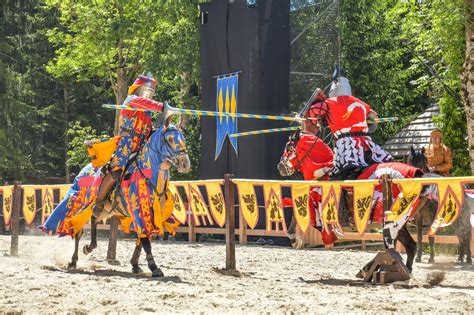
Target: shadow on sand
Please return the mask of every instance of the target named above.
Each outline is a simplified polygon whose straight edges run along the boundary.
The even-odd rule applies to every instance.
[[[53,266],[42,266],[41,269],[50,271],[66,273],[71,274],[78,274],[94,276],[103,277],[115,277],[141,279],[163,282],[186,283],[182,281],[180,277],[176,276],[167,276],[159,278],[155,278],[151,277],[151,273],[145,273],[135,274],[131,272],[127,272],[109,269],[86,270],[82,269],[65,269],[57,268]]]

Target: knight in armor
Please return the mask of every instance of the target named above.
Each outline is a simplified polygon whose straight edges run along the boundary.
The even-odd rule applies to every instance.
[[[377,114],[368,104],[353,96],[349,82],[346,77],[338,77],[332,84],[329,94],[329,98],[325,98],[317,97],[305,114],[305,116],[313,120],[313,124],[317,123],[313,119],[318,119],[325,118],[330,129],[336,139],[334,147],[334,151],[335,161],[331,176],[332,179],[345,179],[352,178],[358,175],[360,171],[368,166],[373,164],[392,161],[393,159],[390,154],[383,150],[379,145],[375,144],[369,134],[374,132],[377,127],[377,123],[368,124],[367,119],[378,118]]]
[[[446,146],[442,142],[442,138],[443,134],[441,130],[436,129],[430,133],[430,141],[429,145],[425,149],[425,154],[427,158],[429,170],[434,173],[444,176],[449,176],[449,172],[453,166],[452,155],[451,150]]]
[[[119,118],[119,141],[116,149],[109,164],[109,170],[104,177],[97,193],[96,202],[92,208],[94,216],[98,216],[102,211],[108,196],[116,183],[121,177],[131,154],[139,151],[142,146],[151,133],[152,129],[152,119],[150,111],[143,111],[121,110]],[[156,81],[152,76],[139,75],[133,84],[128,88],[128,96],[123,105],[127,105],[139,108],[143,108],[152,109],[161,113],[164,107],[163,103],[152,100],[155,90]]]

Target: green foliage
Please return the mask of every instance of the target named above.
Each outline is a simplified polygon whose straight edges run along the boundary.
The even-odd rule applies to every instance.
[[[89,157],[87,151],[87,147],[84,143],[85,140],[105,139],[110,137],[104,132],[99,135],[97,131],[91,127],[87,126],[83,127],[80,122],[75,122],[72,126],[68,131],[68,136],[71,140],[69,143],[68,153],[68,157],[67,165],[73,169],[71,170],[77,174],[80,169],[90,162]]]
[[[170,100],[176,107],[199,108],[199,1],[106,0],[4,0],[0,5],[0,180],[21,180],[28,176],[64,176],[67,155],[67,165],[77,172],[87,161],[83,140],[112,134],[114,112],[100,108],[102,104],[124,100],[127,87],[138,73],[151,71],[157,79],[157,100]],[[466,134],[466,119],[459,99],[461,82],[460,77],[465,50],[464,25],[465,5],[463,0],[400,1],[384,0],[341,0],[342,63],[354,89],[354,94],[373,106],[380,116],[399,116],[402,122],[381,126],[375,136],[377,142],[381,143],[412,119],[430,104],[440,102],[442,115],[435,120],[445,133],[445,142],[454,152],[454,175],[469,174]],[[323,1],[294,0],[291,15],[292,38],[308,26],[308,32],[292,46],[292,71],[312,71],[323,74],[310,80],[299,76],[291,86],[291,108],[295,111],[308,96],[309,90],[317,82],[327,84],[338,49],[334,43],[339,31],[336,10],[331,10],[315,25],[308,25],[328,3]],[[186,138],[193,168],[190,175],[173,174],[175,179],[198,178],[200,152],[200,120],[188,122]],[[309,8],[298,10],[304,3]]]
[[[343,65],[347,70],[354,94],[366,101],[382,116],[398,116],[402,120],[396,125],[385,125],[374,135],[377,142],[382,143],[391,135],[421,112],[431,103],[439,103],[441,108],[441,116],[436,119],[436,123],[444,130],[444,142],[454,151],[454,164],[453,175],[469,175],[469,158],[467,150],[466,120],[460,99],[461,74],[465,47],[464,20],[465,9],[463,0],[404,1],[376,0],[346,1],[342,2],[342,24],[343,32],[342,53]]]

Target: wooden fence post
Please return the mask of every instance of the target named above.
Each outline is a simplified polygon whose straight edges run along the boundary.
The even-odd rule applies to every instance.
[[[385,174],[383,175],[382,176],[382,182],[383,202],[383,208],[382,227],[386,226],[385,225],[385,217],[386,213],[390,210],[392,203],[392,192],[391,181],[389,175]],[[383,240],[385,249],[388,249],[388,245],[386,244],[385,239]]]
[[[226,212],[226,270],[236,270],[235,249],[235,212],[234,185],[232,181],[233,175],[231,174],[225,174],[224,179],[225,206]]]
[[[195,223],[192,210],[191,207],[191,202],[192,201],[188,200],[187,215],[188,221],[187,219],[188,227],[188,241],[190,242],[194,242],[196,241],[195,224]]]
[[[21,182],[15,182],[13,189],[13,195],[11,224],[11,232],[12,230],[11,239],[10,256],[18,256],[19,231],[19,227],[20,209],[22,205],[21,194],[22,193],[21,188]]]

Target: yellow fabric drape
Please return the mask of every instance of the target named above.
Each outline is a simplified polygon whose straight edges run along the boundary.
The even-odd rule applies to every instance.
[[[166,191],[166,200],[163,207],[161,207],[160,198],[156,195],[154,196],[153,203],[153,218],[154,218],[153,222],[154,226],[159,230],[158,234],[162,235],[165,232],[164,227],[173,235],[176,233],[174,229],[180,223],[172,224],[166,221],[171,217],[173,212],[174,208],[173,198],[170,191]]]
[[[372,208],[374,190],[375,182],[368,182],[362,181],[354,186],[354,206],[353,204],[354,212],[354,219],[357,230],[360,235],[363,236],[367,227],[371,212]]]
[[[191,209],[193,213],[196,226],[204,225],[208,225],[204,218],[208,219],[210,225],[214,224],[213,223],[211,216],[202,196],[197,185],[198,184],[189,184],[188,189],[189,196],[188,199],[191,205]],[[200,217],[202,221],[198,219]]]
[[[35,187],[33,186],[22,186],[23,188],[23,214],[26,224],[29,225],[33,223],[35,216],[36,212],[36,208]]]
[[[310,224],[309,205],[309,200],[310,186],[306,184],[301,184],[299,183],[291,185],[294,216],[295,216],[297,223],[303,233],[305,233],[308,228]]]
[[[396,180],[394,178],[393,183],[400,185],[400,195],[391,197],[396,198],[390,210],[385,215],[385,221],[389,221],[391,222],[398,221],[402,217],[406,215],[411,216],[414,210],[413,206],[419,198],[421,191],[423,183],[418,180],[410,181],[412,180]]]
[[[176,220],[180,222],[181,224],[185,224],[186,222],[186,212],[187,212],[183,201],[182,200],[181,196],[180,196],[177,188],[174,184],[170,183],[169,188],[171,195],[173,199],[174,207],[173,214]]]
[[[112,138],[104,140],[94,140],[91,146],[88,147],[87,150],[91,160],[93,167],[100,167],[106,164],[111,159],[112,155],[115,151],[119,141],[120,137],[121,136],[117,136]]]
[[[333,225],[339,228],[342,233],[342,229],[340,226],[338,218],[339,199],[341,190],[341,183],[333,182],[324,183],[319,181],[318,185],[322,187],[322,206],[323,208],[322,215],[324,227],[328,231],[328,225]]]
[[[2,187],[3,191],[3,210],[2,208],[4,219],[5,225],[9,225],[12,213],[13,201],[13,186],[4,186]]]
[[[438,228],[445,227],[450,225],[455,222],[459,215],[460,214],[463,200],[463,192],[461,180],[453,179],[449,181],[437,181],[438,191],[439,200],[437,213],[435,219],[430,228],[429,233],[430,236],[433,236],[436,232]]]
[[[244,182],[238,182],[237,184],[239,196],[239,206],[245,220],[250,229],[254,229],[258,222],[259,214],[257,200],[254,187],[252,183]]]
[[[275,230],[280,230],[281,225],[282,230],[286,232],[286,227],[285,223],[282,203],[281,198],[281,188],[279,184],[269,183],[263,185],[264,189],[265,202],[266,216],[266,227],[267,231],[271,231],[273,222],[275,225]]]
[[[206,188],[209,201],[209,205],[214,219],[220,227],[224,227],[225,223],[225,208],[224,197],[222,193],[221,184],[219,183],[207,183]]]

